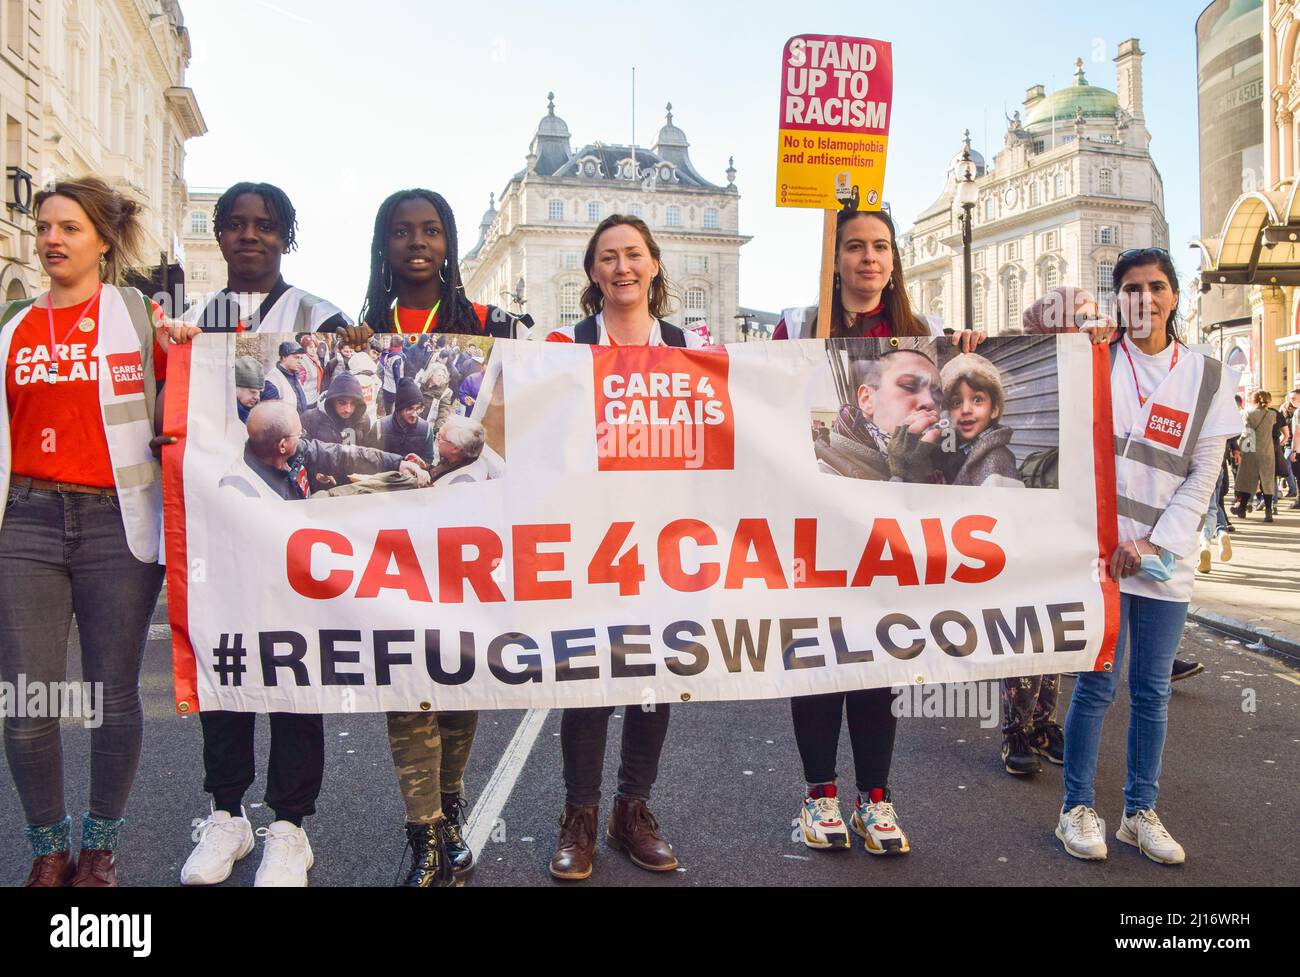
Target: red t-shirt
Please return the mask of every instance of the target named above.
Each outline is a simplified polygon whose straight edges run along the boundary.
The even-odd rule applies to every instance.
[[[15,330],[6,367],[6,390],[10,419],[13,476],[113,489],[115,483],[100,406],[98,372],[98,297],[86,308],[84,302],[70,307],[53,309],[54,334],[59,353],[57,368],[52,370],[48,306],[41,304],[31,306]],[[155,381],[162,382],[166,372],[166,350],[154,341]],[[162,309],[154,304],[155,322],[162,318]],[[91,326],[83,331],[80,324],[88,319]],[[48,382],[52,372],[57,376],[56,382]]]
[[[407,334],[415,334],[437,331],[441,311],[430,320],[430,309],[411,309],[397,304],[395,308],[395,331]],[[487,307],[474,303],[474,307],[481,330],[487,319]]]

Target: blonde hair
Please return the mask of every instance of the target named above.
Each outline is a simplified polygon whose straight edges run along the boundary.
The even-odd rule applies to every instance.
[[[85,176],[79,179],[58,181],[51,187],[36,193],[34,200],[37,213],[44,202],[54,196],[64,197],[77,203],[86,214],[101,239],[109,247],[104,257],[105,265],[102,280],[109,284],[120,284],[129,270],[138,265],[143,244],[144,232],[139,216],[142,208],[138,203],[109,186],[104,180],[94,176]]]

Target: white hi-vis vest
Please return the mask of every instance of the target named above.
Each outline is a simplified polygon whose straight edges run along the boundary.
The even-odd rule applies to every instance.
[[[289,286],[281,291],[268,308],[258,310],[259,314],[252,316],[251,321],[243,320],[247,332],[290,333],[317,332],[328,320],[337,319],[341,324],[352,325],[352,320],[335,305],[300,288]],[[181,317],[184,322],[202,326],[204,313],[209,305],[225,301],[233,304],[226,317],[235,320],[221,324],[232,331],[240,319],[229,293],[221,290],[194,305]]]
[[[159,562],[162,519],[161,472],[149,446],[154,433],[155,390],[153,356],[154,329],[151,306],[137,290],[104,285],[99,299],[98,378],[102,419],[126,536],[133,556],[145,563]],[[45,297],[0,305],[0,365],[7,365],[13,338],[28,309],[47,301]],[[0,389],[0,487],[7,498],[12,474],[12,451],[8,398]]]
[[[1132,369],[1118,342],[1110,347],[1113,427],[1115,454],[1118,529],[1120,541],[1146,538],[1164,514],[1171,499],[1189,475],[1195,448],[1200,438],[1235,433],[1223,426],[1221,410],[1206,428],[1217,399],[1229,398],[1237,383],[1235,371],[1182,345],[1176,365],[1146,397],[1145,404],[1140,403]],[[1158,582],[1139,574],[1121,580],[1122,591],[1176,602],[1190,599],[1196,536],[1209,496],[1200,505],[1200,515],[1176,527],[1180,545],[1169,548],[1179,555],[1171,581]]]

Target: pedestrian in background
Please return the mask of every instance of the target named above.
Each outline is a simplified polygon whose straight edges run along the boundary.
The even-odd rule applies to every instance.
[[[1246,414],[1239,444],[1240,459],[1235,486],[1237,505],[1233,511],[1240,518],[1245,519],[1252,496],[1257,492],[1263,495],[1264,522],[1273,523],[1274,494],[1276,485],[1276,468],[1275,453],[1278,412],[1271,407],[1271,396],[1266,390],[1256,390],[1251,399],[1252,409]]]

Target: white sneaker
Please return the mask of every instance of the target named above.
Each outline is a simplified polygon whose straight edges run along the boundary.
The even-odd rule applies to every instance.
[[[824,796],[815,798],[806,796],[798,818],[803,841],[809,848],[820,849],[850,849],[849,833],[842,818],[837,796]]]
[[[1066,852],[1074,857],[1086,860],[1104,860],[1107,856],[1107,845],[1105,839],[1105,821],[1099,818],[1095,809],[1079,804],[1067,812],[1062,808],[1055,832],[1056,836],[1062,841]]]
[[[896,811],[887,793],[885,799],[873,803],[859,795],[850,822],[851,829],[863,838],[865,850],[873,855],[898,855],[910,852],[910,845],[906,835],[898,824]]]
[[[304,887],[308,886],[307,873],[314,864],[314,857],[305,832],[302,828],[285,821],[276,821],[266,828],[258,829],[256,834],[265,839],[264,852],[254,883],[254,887]]]
[[[1184,849],[1170,835],[1153,809],[1136,812],[1132,817],[1122,817],[1116,836],[1118,840],[1137,847],[1146,856],[1157,863],[1173,865],[1183,863],[1186,857]]]
[[[1203,544],[1199,552],[1197,568],[1198,572],[1202,573],[1206,573],[1210,572],[1212,564],[1212,554],[1207,542]]]
[[[243,814],[241,809],[241,817],[232,817],[228,812],[215,810],[206,818],[194,820],[196,846],[181,869],[180,880],[183,885],[214,885],[224,881],[231,875],[235,862],[250,854],[254,845],[254,837],[250,822]]]
[[[1218,559],[1222,562],[1229,562],[1232,557],[1232,552],[1231,537],[1226,531],[1218,533],[1217,540],[1219,551]]]

